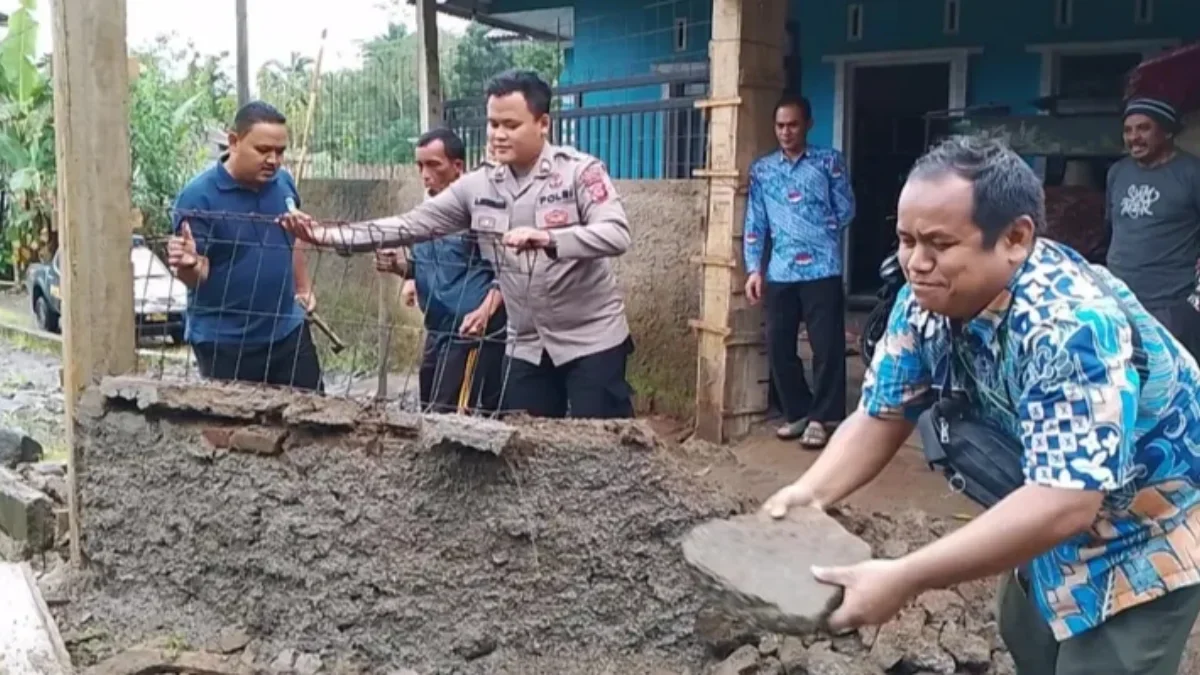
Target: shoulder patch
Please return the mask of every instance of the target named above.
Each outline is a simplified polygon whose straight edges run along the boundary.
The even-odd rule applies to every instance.
[[[582,171],[579,177],[579,182],[587,192],[593,203],[597,204],[606,202],[610,196],[608,183],[609,179],[603,163],[595,161]]]
[[[557,159],[562,159],[579,160],[588,156],[572,146],[566,145],[558,145],[553,147],[551,155]]]

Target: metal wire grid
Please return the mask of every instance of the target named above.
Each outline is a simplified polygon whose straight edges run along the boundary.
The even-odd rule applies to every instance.
[[[405,410],[494,416],[501,413],[511,363],[501,357],[490,381],[479,376],[483,354],[492,359],[507,350],[510,338],[503,327],[471,336],[459,333],[458,326],[477,306],[464,285],[456,296],[441,296],[448,321],[438,326],[426,327],[421,307],[404,308],[398,275],[379,271],[371,254],[346,255],[302,245],[317,304],[314,312],[298,312],[309,328],[321,372],[321,388],[327,396],[365,400],[382,399]],[[201,363],[215,363],[216,370],[239,371],[234,379],[250,385],[303,389],[303,356],[287,344],[286,325],[297,319],[296,300],[288,296],[271,266],[290,263],[296,249],[280,236],[276,216],[211,211],[175,210],[172,219],[192,223],[199,251],[221,261],[237,260],[243,271],[253,269],[249,283],[228,273],[225,263],[213,263],[202,296],[191,291],[166,264],[168,235],[136,238],[133,247],[135,319],[144,357],[139,360],[139,373],[155,378],[185,381],[202,381]],[[508,270],[484,259],[503,261],[498,237],[464,232],[444,245],[466,247],[465,259],[436,246],[396,249],[403,266],[422,266],[438,279],[477,273],[482,277],[514,273],[531,282],[537,253],[524,254],[518,267]],[[187,332],[188,317],[198,315],[219,321],[227,333],[214,341]],[[425,364],[429,399],[422,403],[418,394],[421,365]],[[359,232],[382,242],[381,230],[370,226]],[[348,222],[322,223],[349,232]],[[274,336],[270,343],[255,339],[255,333]],[[225,239],[203,234],[213,231],[225,233]],[[274,365],[260,369],[255,365],[263,361]]]

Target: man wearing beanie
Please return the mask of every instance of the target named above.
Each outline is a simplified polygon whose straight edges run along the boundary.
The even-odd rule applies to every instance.
[[[1200,257],[1200,159],[1176,147],[1173,139],[1180,128],[1178,113],[1168,102],[1150,98],[1133,98],[1124,110],[1123,136],[1128,155],[1111,167],[1107,177],[1106,215],[1112,234],[1107,260],[1108,268],[1128,285],[1145,307],[1195,356],[1200,356],[1200,289],[1197,283],[1197,262]]]

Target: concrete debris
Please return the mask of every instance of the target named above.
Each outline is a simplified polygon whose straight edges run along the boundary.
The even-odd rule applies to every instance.
[[[446,415],[426,415],[419,434],[423,445],[434,450],[468,449],[500,456],[512,448],[518,434],[515,428],[503,422],[483,418]]]
[[[297,657],[295,650],[289,648],[280,652],[270,664],[270,670],[275,673],[288,673],[293,670]]]
[[[755,675],[758,671],[760,656],[759,652],[754,646],[746,645],[737,650],[715,668],[712,675]]]
[[[102,675],[194,664],[211,672],[355,675],[368,672],[420,675],[437,672],[580,675],[598,672],[762,675],[1015,674],[997,633],[989,582],[922,594],[885,626],[834,638],[816,629],[838,593],[809,577],[810,563],[845,564],[885,550],[908,552],[960,525],[918,513],[801,512],[786,522],[748,524],[756,515],[715,522],[742,524],[714,538],[695,526],[737,513],[744,502],[696,476],[697,461],[683,462],[641,426],[610,422],[493,420],[416,415],[301,396],[278,396],[250,388],[171,386],[125,379],[78,426],[86,469],[81,478],[84,535],[92,568],[105,571],[91,583],[49,583],[70,601],[54,609],[72,653],[83,666],[117,654]],[[731,597],[791,612],[802,594],[806,632],[797,636],[767,627]],[[53,502],[59,471],[23,467],[17,472]],[[770,584],[753,584],[765,564],[793,568],[782,594]],[[718,591],[706,595],[679,546],[691,560],[701,550],[714,561],[701,576]],[[168,631],[179,634],[172,650],[157,646],[120,651]],[[748,582],[732,570],[750,546],[759,546]],[[728,545],[731,530],[747,536],[740,544]],[[178,651],[189,643],[206,646],[204,652]]]
[[[214,641],[210,650],[225,655],[233,654],[244,650],[253,639],[245,627],[241,625],[232,625],[222,629]]]
[[[685,559],[724,596],[730,612],[744,613],[753,622],[775,632],[801,634],[820,629],[827,616],[841,601],[841,588],[817,582],[810,570],[813,565],[834,566],[853,564],[870,558],[871,550],[868,544],[850,533],[832,517],[815,509],[795,509],[784,520],[772,521],[757,515],[747,515],[706,523],[693,529],[682,542]]]
[[[229,441],[231,450],[266,455],[277,455],[283,452],[283,445],[288,432],[284,429],[261,427],[250,427],[235,430],[230,435]]]
[[[79,436],[88,453],[80,484],[88,560],[105,577],[74,593],[60,620],[69,628],[87,627],[78,617],[87,610],[109,631],[111,649],[121,649],[167,630],[180,630],[191,644],[209,646],[224,627],[241,622],[254,639],[233,657],[262,670],[295,671],[321,663],[321,672],[384,672],[403,667],[421,672],[492,673],[700,673],[706,659],[692,628],[703,602],[677,544],[695,524],[737,512],[735,496],[696,482],[678,458],[661,451],[653,437],[625,422],[521,420],[505,423],[475,418],[427,416],[414,419],[367,406],[346,427],[333,424],[347,410],[337,402],[305,401],[242,422],[217,414],[209,397],[189,394],[204,409],[178,410],[163,406],[162,385],[152,414],[138,414],[125,398],[107,398],[98,415],[79,421]],[[238,430],[287,430],[283,454],[228,450]],[[260,391],[218,387],[222,407],[253,408]],[[192,455],[196,447],[209,449],[204,462]]]
[[[18,465],[15,470],[26,484],[48,496],[57,506],[66,506],[68,499],[67,468],[65,462],[44,462]]]
[[[307,653],[302,653],[296,659],[293,666],[294,670],[297,675],[317,675],[321,670],[323,664],[321,659],[318,655]]]
[[[18,464],[36,462],[42,460],[43,452],[41,444],[21,431],[13,429],[0,429],[0,466],[12,469],[16,468]]]
[[[0,467],[0,557],[11,560],[22,560],[53,547],[55,538],[56,526],[54,511],[54,503],[48,496],[26,484],[20,474]]]
[[[811,632],[799,637],[765,634],[739,612],[729,610],[721,595],[714,600],[716,606],[707,608],[696,622],[697,633],[714,658],[711,674],[726,663],[750,673],[774,672],[776,666],[786,675],[883,675],[887,673],[914,673],[950,675],[1015,675],[1015,668],[1000,639],[992,613],[992,582],[973,582],[948,590],[929,591],[915,599],[891,621],[879,628],[865,628],[845,636],[831,636],[823,632]],[[916,513],[882,514],[861,514],[850,509],[833,513],[844,528],[861,536],[876,552],[885,542],[896,541],[897,532],[904,532],[906,546],[921,547],[950,530],[954,525]],[[753,665],[748,662],[750,655],[758,655]]]

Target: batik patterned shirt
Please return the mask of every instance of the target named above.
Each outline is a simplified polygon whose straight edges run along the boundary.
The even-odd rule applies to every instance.
[[[955,344],[953,387],[965,392],[981,420],[1021,440],[1026,483],[1058,488],[1103,491],[1103,505],[1091,529],[1063,542],[1028,565],[1032,595],[1059,641],[1089,630],[1123,610],[1200,582],[1200,373],[1194,360],[1140,304],[1126,286],[1101,267],[1092,267],[1120,297],[1125,309],[1085,272],[1086,261],[1075,251],[1042,239],[1003,295],[979,316],[963,325]],[[907,286],[900,293],[864,384],[860,410],[876,418],[914,420],[934,402],[949,363],[951,329],[949,322],[920,308]],[[1145,352],[1145,381],[1133,361],[1132,327],[1126,317],[1131,316]]]
[[[793,162],[781,150],[756,160],[751,167],[743,239],[744,261],[748,275],[762,271],[765,240],[770,237],[771,246],[765,275],[767,281],[780,283],[807,281],[840,276],[843,268],[841,246],[843,231],[855,215],[855,201],[841,152],[831,149],[810,146]]]

